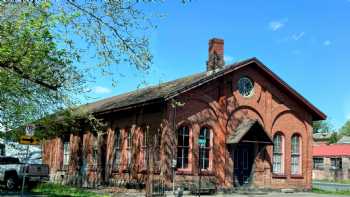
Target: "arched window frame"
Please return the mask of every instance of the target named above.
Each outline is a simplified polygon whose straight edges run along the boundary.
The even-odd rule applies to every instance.
[[[64,141],[63,144],[63,164],[64,168],[68,168],[68,167],[70,160],[71,156],[71,152],[70,141]]]
[[[177,144],[176,165],[177,163],[176,167],[177,171],[191,171],[192,167],[192,130],[190,126],[186,124],[182,124],[182,125],[178,127],[176,135],[177,139]],[[181,144],[183,145],[179,146],[180,141],[179,140],[180,130],[183,128],[187,128],[188,130],[188,146],[183,146],[187,144]],[[187,158],[187,165],[185,165],[185,157],[184,153],[185,149],[188,149]]]
[[[300,134],[298,133],[294,133],[291,138],[291,175],[294,176],[298,176],[302,175],[302,138]],[[299,141],[295,141],[296,138]],[[298,142],[298,144],[294,144],[297,142]]]
[[[280,132],[276,132],[274,135],[273,140],[274,145],[273,146],[273,173],[279,175],[284,175],[285,173],[285,139],[284,135]],[[278,137],[280,137],[280,141],[279,142],[277,141]],[[279,147],[279,148],[277,147],[278,145]],[[279,161],[278,159],[279,157]]]
[[[199,159],[200,162],[199,163],[201,171],[211,171],[212,169],[212,165],[213,155],[212,151],[213,147],[213,130],[210,126],[206,125],[204,126],[202,126],[199,131],[199,136],[202,135],[202,130],[203,132],[205,128],[208,135],[209,132],[209,136],[206,136],[206,143],[203,151],[200,147],[197,149],[201,151]],[[208,162],[207,167],[204,166],[204,163],[206,159]],[[208,158],[205,158],[206,157]]]
[[[134,127],[126,127],[124,130],[124,132],[126,137],[125,141],[126,140],[127,159],[127,166],[126,166],[129,171],[131,166],[132,154],[133,138],[133,133]]]
[[[143,170],[147,170],[147,156],[148,140],[150,140],[146,137],[148,137],[149,128],[151,128],[147,125],[143,125],[141,129],[142,133],[141,152],[142,164],[143,164],[142,166]]]
[[[118,171],[120,167],[122,155],[122,134],[121,129],[117,127],[117,128],[114,129],[114,151],[114,158],[113,167],[114,171]]]

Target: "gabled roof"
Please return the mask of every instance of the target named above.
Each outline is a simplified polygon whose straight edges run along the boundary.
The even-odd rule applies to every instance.
[[[190,76],[167,82],[157,85],[144,88],[116,96],[115,96],[84,105],[87,109],[89,111],[96,114],[102,114],[114,111],[118,111],[147,104],[169,100],[180,94],[202,85],[208,82],[249,65],[254,65],[265,75],[276,83],[276,85],[284,89],[286,93],[294,98],[308,110],[312,114],[313,120],[324,120],[327,116],[324,114],[292,88],[269,69],[260,61],[255,57],[226,66],[222,70],[198,73]]]
[[[234,132],[230,135],[229,136],[226,142],[226,144],[237,144],[244,140],[244,137],[251,131],[258,132],[260,133],[254,133],[254,136],[260,138],[258,143],[261,142],[259,143],[273,144],[271,137],[269,136],[263,127],[257,120],[245,119],[236,127],[235,132]]]
[[[325,157],[350,156],[350,144],[333,144],[329,145],[318,145],[313,146],[313,156],[316,157]]]

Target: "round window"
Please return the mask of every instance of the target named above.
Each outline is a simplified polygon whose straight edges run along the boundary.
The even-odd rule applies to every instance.
[[[252,80],[246,77],[243,77],[239,79],[238,84],[238,89],[240,94],[245,97],[250,97],[253,93],[254,85],[252,81]]]

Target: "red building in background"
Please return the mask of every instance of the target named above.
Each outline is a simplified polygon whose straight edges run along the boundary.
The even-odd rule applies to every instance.
[[[318,180],[345,180],[350,179],[350,137],[345,136],[335,144],[315,144],[313,147],[313,179]]]

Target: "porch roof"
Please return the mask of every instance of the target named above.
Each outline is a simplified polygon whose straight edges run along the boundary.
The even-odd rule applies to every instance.
[[[241,142],[251,142],[267,144],[273,144],[273,142],[270,136],[265,130],[258,120],[246,119],[244,119],[238,126],[232,134],[228,136],[228,138],[226,144],[237,144]],[[258,133],[253,133],[252,132],[250,136],[247,134],[253,131],[258,131]]]

